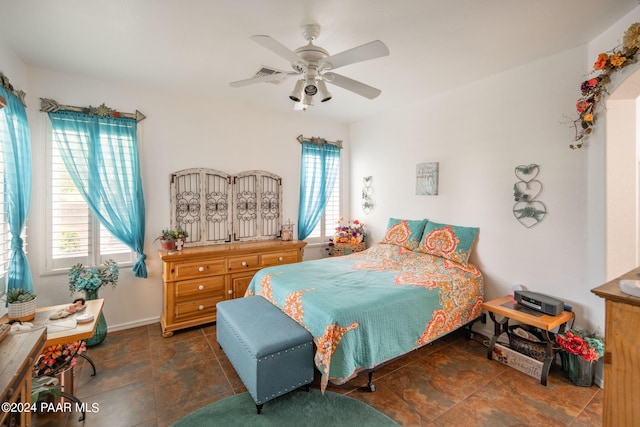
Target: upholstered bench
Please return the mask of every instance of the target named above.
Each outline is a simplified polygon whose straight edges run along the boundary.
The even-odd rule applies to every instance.
[[[256,404],[257,412],[261,414],[263,403],[312,382],[314,374],[312,337],[309,332],[275,306],[261,296],[251,296],[221,302],[217,304],[217,319],[216,326],[218,343],[228,357]]]

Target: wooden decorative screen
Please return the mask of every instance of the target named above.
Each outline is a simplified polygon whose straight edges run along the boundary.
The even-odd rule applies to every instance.
[[[213,169],[196,168],[179,171],[171,175],[172,228],[180,227],[189,233],[186,243],[190,246],[241,241],[248,241],[272,239],[279,237],[282,223],[282,181],[279,176],[263,171],[253,171],[243,172],[234,176]]]

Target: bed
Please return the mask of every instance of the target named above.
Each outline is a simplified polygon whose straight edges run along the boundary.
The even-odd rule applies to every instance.
[[[257,272],[248,287],[246,295],[261,295],[307,329],[313,335],[316,348],[314,362],[321,375],[321,390],[325,390],[329,381],[338,385],[343,384],[363,371],[367,371],[429,343],[475,320],[480,316],[484,292],[482,275],[476,266],[459,257],[460,249],[451,248],[450,236],[438,235],[437,250],[417,250],[429,246],[423,235],[428,228],[420,228],[420,238],[405,231],[390,237],[393,227],[392,221],[383,241],[364,251],[341,257],[328,258],[266,268]],[[442,250],[447,245],[449,255],[443,256]]]

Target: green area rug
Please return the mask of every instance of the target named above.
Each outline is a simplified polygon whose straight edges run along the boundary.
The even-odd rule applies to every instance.
[[[261,415],[257,415],[255,404],[248,392],[232,396],[206,406],[197,410],[174,423],[171,427],[228,426],[306,426],[399,426],[392,419],[364,403],[352,398],[328,391],[323,396],[319,389],[313,389],[309,392],[299,389],[264,404]]]

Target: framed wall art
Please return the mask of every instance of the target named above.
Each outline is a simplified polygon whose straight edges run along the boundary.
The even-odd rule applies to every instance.
[[[429,163],[421,163],[416,165],[416,195],[438,195],[439,170],[439,162],[431,162]]]

